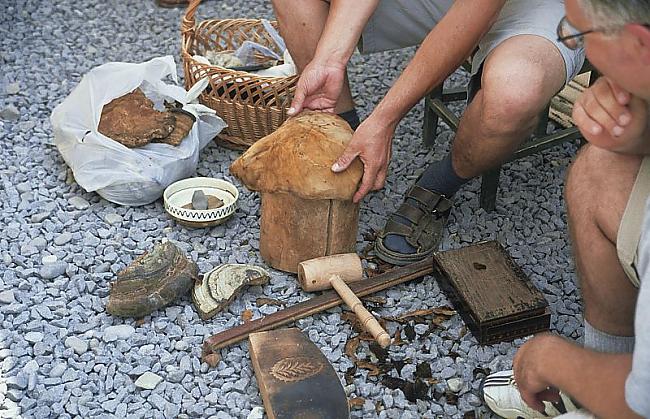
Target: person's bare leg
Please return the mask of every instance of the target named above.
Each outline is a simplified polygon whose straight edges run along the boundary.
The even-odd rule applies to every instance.
[[[272,0],[273,6],[278,23],[280,32],[300,73],[312,59],[326,22],[329,12],[329,3],[323,0]],[[351,93],[346,72],[344,84],[336,109],[337,114],[354,109],[354,102]]]
[[[539,114],[564,84],[566,76],[564,61],[556,47],[547,39],[531,35],[519,35],[506,40],[491,52],[484,63],[481,88],[462,116],[452,147],[451,156],[430,165],[416,182],[418,186],[450,197],[467,181],[499,165],[509,157],[523,141],[527,139],[536,125]],[[382,244],[391,251],[403,254],[415,254],[415,248],[409,244],[403,236],[388,234]],[[393,220],[409,226],[409,221],[395,214]],[[417,206],[417,201],[408,203]]]
[[[640,157],[615,153],[591,146],[584,146],[572,166],[567,177],[565,192],[574,257],[576,262],[584,305],[584,314],[586,321],[596,329],[615,336],[634,336],[634,310],[638,290],[632,284],[623,271],[617,255],[616,242],[619,226],[641,162]]]
[[[506,40],[491,52],[484,64],[481,89],[466,110],[462,118],[452,147],[453,167],[459,176],[466,179],[475,177],[503,163],[531,133],[536,125],[539,114],[565,83],[566,73],[562,56],[551,42],[541,37],[530,35],[520,35]]]

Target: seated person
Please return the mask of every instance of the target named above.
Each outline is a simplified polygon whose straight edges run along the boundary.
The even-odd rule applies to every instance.
[[[406,195],[400,208],[388,221],[375,246],[378,256],[388,262],[401,265],[423,259],[438,247],[454,193],[466,182],[503,163],[533,131],[539,114],[553,97],[580,70],[584,56],[581,48],[571,49],[556,41],[555,25],[564,13],[563,1],[494,0],[478,3],[470,0],[304,0],[298,8],[294,0],[272,0],[280,31],[301,74],[289,113],[294,114],[305,108],[339,113],[356,131],[347,149],[333,166],[333,171],[343,171],[357,156],[363,161],[365,173],[353,201],[358,202],[370,191],[382,189],[388,170],[393,136],[398,123],[417,102],[438,85],[478,48],[472,59],[473,86],[480,86],[463,115],[450,153],[444,159],[428,166]],[[363,54],[419,44],[419,48],[411,61],[368,118],[360,123],[347,79],[346,66],[356,46]],[[476,75],[482,66],[480,81]]]
[[[650,0],[619,2],[602,0],[566,0],[566,16],[558,28],[558,35],[571,47],[584,43],[588,60],[604,75],[576,103],[573,114],[575,121],[590,144],[582,148],[567,176],[566,195],[571,236],[584,305],[584,348],[552,334],[538,335],[522,346],[513,360],[513,371],[491,374],[483,382],[483,396],[489,407],[500,416],[516,418],[548,417],[565,412],[572,403],[567,395],[585,409],[600,418],[621,418],[650,417],[650,217],[645,207],[650,191],[650,136],[648,112],[650,97]],[[552,405],[543,400],[559,402],[558,389],[563,403]]]

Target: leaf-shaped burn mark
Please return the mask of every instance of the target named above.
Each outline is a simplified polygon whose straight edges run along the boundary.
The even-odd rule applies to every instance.
[[[282,381],[289,382],[301,381],[314,375],[321,371],[323,367],[322,363],[307,357],[291,357],[282,359],[273,366],[271,370],[271,375],[275,378]]]

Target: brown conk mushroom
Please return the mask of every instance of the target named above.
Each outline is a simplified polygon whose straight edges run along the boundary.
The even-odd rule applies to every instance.
[[[326,255],[355,251],[358,219],[358,205],[351,202],[363,174],[363,165],[357,158],[345,172],[333,173],[330,167],[344,151],[352,136],[353,132],[344,120],[333,114],[307,111],[286,121],[278,130],[256,142],[230,167],[231,173],[240,179],[248,189],[261,192],[262,204],[260,227],[260,254],[274,268],[295,273],[299,263],[305,260]]]
[[[342,173],[331,172],[331,166],[343,152],[351,139],[353,132],[347,123],[339,117],[329,113],[306,111],[288,120],[276,131],[253,144],[230,168],[231,173],[241,180],[248,189],[256,191],[274,193],[287,192],[305,199],[326,199],[351,200],[358,187],[363,171],[363,164],[357,159]]]

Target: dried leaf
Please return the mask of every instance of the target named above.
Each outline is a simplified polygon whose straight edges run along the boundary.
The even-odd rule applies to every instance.
[[[380,413],[381,411],[385,409],[381,401],[376,401],[375,404],[375,409],[376,413]]]
[[[369,350],[376,356],[380,363],[385,363],[388,356],[388,350],[384,348],[381,347],[377,342],[373,340],[373,341],[369,346]]]
[[[399,328],[397,328],[393,337],[392,345],[396,346],[401,345],[405,344],[404,343],[401,336],[401,329]]]
[[[413,325],[409,324],[407,324],[404,328],[405,335],[409,341],[413,341],[416,337],[416,333]]]
[[[355,397],[350,399],[349,398],[349,403],[350,409],[358,409],[362,408],[365,402],[365,399],[361,397]]]
[[[419,379],[417,379],[412,383],[408,381],[402,390],[407,400],[408,400],[414,404],[418,399],[423,400],[430,400],[429,391],[429,385]]]
[[[362,298],[363,301],[366,302],[383,305],[386,304],[386,299],[382,297],[374,296],[367,296]]]
[[[459,337],[460,338],[461,338],[467,334],[468,330],[466,325],[463,325],[460,332]]]
[[[136,327],[139,327],[145,324],[146,323],[145,318],[139,318],[141,319],[137,319],[135,322]]]
[[[247,309],[243,311],[241,316],[244,322],[245,323],[246,323],[252,320],[253,314],[253,312],[249,309]]]
[[[356,364],[358,368],[366,369],[370,371],[367,376],[378,376],[381,372],[380,368],[377,366],[369,362],[365,361],[358,361],[354,364]]]
[[[261,297],[256,299],[256,305],[259,307],[264,305],[275,306],[284,306],[287,304],[284,302],[276,299]]]
[[[422,362],[416,366],[415,375],[418,378],[424,379],[432,377],[432,373],[430,364],[427,362]]]
[[[406,381],[400,378],[393,377],[389,376],[385,376],[384,378],[383,376],[381,383],[386,387],[392,390],[397,389],[403,389],[406,383]]]
[[[346,384],[348,385],[353,383],[354,379],[354,375],[356,374],[357,368],[355,364],[347,369],[344,375]]]
[[[356,362],[358,359],[356,355],[357,350],[360,343],[360,339],[357,335],[347,341],[345,345],[345,353],[352,362]]]
[[[361,325],[355,313],[349,311],[345,311],[341,313],[341,320],[342,320],[350,324],[355,331],[360,332],[361,330]]]
[[[211,353],[204,356],[203,357],[203,361],[207,364],[212,368],[216,367],[220,361],[221,360],[221,356],[217,353]]]

